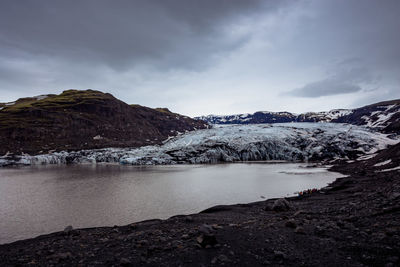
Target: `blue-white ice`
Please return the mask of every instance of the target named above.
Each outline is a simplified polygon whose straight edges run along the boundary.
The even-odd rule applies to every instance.
[[[21,156],[13,159],[6,156],[0,157],[0,165],[19,164],[27,165],[36,164],[91,163],[106,162],[114,162],[124,164],[144,165],[155,164],[200,163],[230,162],[239,161],[268,160],[305,161],[331,161],[337,159],[354,159],[360,156],[373,153],[389,145],[399,142],[381,133],[372,131],[366,128],[352,125],[333,123],[284,123],[278,124],[226,125],[207,129],[190,132],[170,139],[162,145],[141,147],[142,148],[114,148],[87,150],[72,152],[57,152],[49,154],[32,156],[28,155]]]

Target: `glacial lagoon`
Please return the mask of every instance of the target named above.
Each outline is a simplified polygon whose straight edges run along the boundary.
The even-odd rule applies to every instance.
[[[165,219],[174,215],[196,213],[215,205],[245,203],[259,201],[268,198],[291,196],[297,191],[309,188],[322,188],[342,175],[338,173],[329,172],[324,168],[311,168],[305,163],[267,163],[244,163],[193,165],[133,166],[110,164],[43,165],[24,167],[0,168],[0,243],[5,243],[62,230],[69,225],[78,228],[104,226],[123,225],[138,221],[157,218]]]

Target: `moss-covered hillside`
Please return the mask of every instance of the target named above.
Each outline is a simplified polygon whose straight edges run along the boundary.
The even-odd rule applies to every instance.
[[[71,150],[110,147],[132,147],[159,143],[164,139],[177,133],[206,127],[205,123],[171,112],[167,109],[153,109],[137,105],[129,105],[117,99],[110,94],[92,90],[68,90],[58,95],[49,95],[19,99],[12,103],[0,103],[0,155],[8,152],[17,153],[46,153],[50,150]]]

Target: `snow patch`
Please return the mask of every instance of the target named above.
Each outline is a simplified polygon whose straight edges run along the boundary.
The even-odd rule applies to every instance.
[[[400,170],[400,166],[396,167],[388,169],[381,170],[375,171],[378,172],[387,172],[391,171]]]
[[[49,97],[49,95],[40,95],[33,97],[37,99],[35,100],[41,100]]]
[[[372,165],[375,167],[377,167],[389,164],[389,162],[390,164],[392,160],[390,159],[385,161]]]
[[[388,125],[388,121],[392,118],[392,116],[400,112],[399,110],[399,106],[395,104],[393,105],[383,106],[379,106],[377,107],[385,110],[381,110],[375,111],[370,113],[370,115],[365,115],[360,118],[364,120],[364,123],[365,121],[367,127],[374,128],[383,128],[387,126]],[[393,111],[391,112],[388,111]]]
[[[362,161],[370,159],[376,156],[378,154],[376,153],[371,153],[373,154],[367,154],[369,155],[360,156],[358,159],[357,157],[357,161]]]
[[[352,111],[354,110],[340,109],[333,109],[335,110],[331,110],[326,113],[326,117],[330,120],[338,119],[340,117],[348,115],[354,112]]]
[[[386,111],[388,111],[398,106],[396,105],[398,104],[392,104],[394,105],[390,105],[386,106]]]
[[[101,140],[105,138],[101,137],[101,135],[97,135],[93,137],[93,140]]]

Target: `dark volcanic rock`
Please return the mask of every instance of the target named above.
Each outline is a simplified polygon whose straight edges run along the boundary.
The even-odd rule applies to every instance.
[[[290,210],[291,207],[289,202],[286,199],[282,198],[281,199],[277,199],[272,206],[272,210],[279,212],[280,211],[286,211]]]
[[[215,245],[218,243],[215,235],[215,231],[213,227],[209,225],[205,224],[204,224],[199,227],[199,231],[200,235],[196,239],[198,243],[201,247],[210,247]]]
[[[297,225],[294,219],[292,219],[288,220],[285,224],[285,226],[289,227],[290,228],[296,228],[297,226]]]
[[[3,104],[0,110],[0,155],[10,152],[18,154],[23,153],[46,153],[50,150],[77,150],[110,147],[136,147],[144,145],[159,144],[163,140],[178,133],[206,127],[205,123],[171,112],[167,109],[153,109],[137,105],[129,105],[117,99],[110,94],[92,90],[81,91],[77,90],[68,90],[59,95],[49,95],[45,97],[22,98],[8,105]]]
[[[73,229],[73,227],[71,226],[67,226],[64,230],[65,233],[70,233]]]

